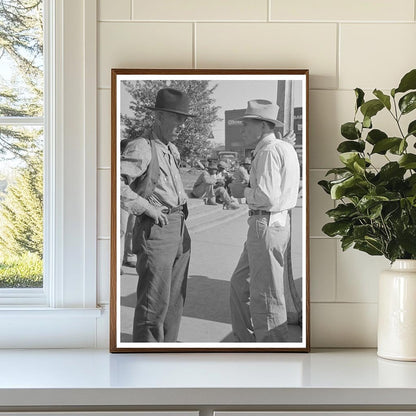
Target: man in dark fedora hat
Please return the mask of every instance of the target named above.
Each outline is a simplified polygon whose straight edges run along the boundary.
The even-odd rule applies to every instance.
[[[187,214],[186,195],[179,171],[180,156],[177,148],[172,142],[176,140],[179,129],[187,117],[194,117],[189,111],[189,97],[181,91],[170,88],[162,88],[157,94],[155,105],[146,107],[154,112],[153,126],[145,136],[134,140],[128,143],[121,157],[121,184],[120,195],[122,207],[137,217],[133,235],[133,249],[137,254],[136,269],[139,277],[133,327],[133,342],[176,342],[184,305],[191,246],[190,239],[185,223]]]
[[[242,254],[231,278],[230,303],[233,333],[237,342],[287,342],[287,316],[284,292],[284,255],[290,236],[290,223],[288,211],[296,205],[298,195],[300,170],[297,154],[293,146],[284,140],[277,139],[274,133],[275,126],[283,124],[277,118],[279,107],[267,100],[250,100],[243,118],[243,138],[246,144],[255,146],[250,173],[249,186],[243,191],[249,208],[248,231]]]

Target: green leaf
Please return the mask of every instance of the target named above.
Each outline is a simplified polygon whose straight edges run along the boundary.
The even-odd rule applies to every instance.
[[[404,139],[402,139],[401,144],[400,142],[398,154],[400,155],[403,154],[404,150],[406,150],[406,149],[408,145],[406,140]]]
[[[327,235],[331,237],[336,237],[334,236],[338,235],[342,236],[347,234],[351,226],[351,225],[349,221],[335,221],[337,222],[329,223],[326,224],[322,227],[322,231]]]
[[[400,235],[398,239],[398,241],[401,247],[406,251],[412,254],[416,254],[416,226],[412,226],[407,228]]]
[[[328,194],[330,194],[330,185],[329,181],[323,180],[322,180],[318,182],[318,185],[322,187],[324,191]]]
[[[347,235],[347,236],[342,237],[341,242],[341,246],[343,251],[351,247],[354,242],[354,237],[352,236]]]
[[[326,172],[326,176],[331,175],[329,174],[343,175],[351,172],[351,169],[347,168],[348,167],[345,167],[341,168],[335,168],[331,169]]]
[[[364,174],[366,166],[366,160],[361,158],[354,161],[353,166],[354,171],[360,174]]]
[[[359,88],[355,88],[356,102],[356,111],[359,109],[364,102],[364,96],[365,94],[363,90]]]
[[[336,220],[338,220],[344,218],[344,219],[356,214],[357,211],[354,205],[355,204],[348,203],[350,204],[340,204],[335,208],[327,211],[326,214],[330,217]]]
[[[364,103],[361,107],[361,111],[365,118],[370,118],[376,115],[379,111],[383,109],[384,107],[383,103],[381,102],[377,99],[373,99]]]
[[[380,202],[379,204],[377,204],[371,208],[370,209],[370,213],[369,218],[373,220],[374,220],[380,217],[382,212],[383,206]]]
[[[349,152],[353,151],[362,152],[365,150],[365,143],[362,139],[357,141],[347,141],[341,142],[337,148],[337,151],[341,153]]]
[[[374,145],[378,142],[388,137],[388,135],[384,132],[380,130],[376,129],[374,129],[370,131],[367,136],[366,141],[373,145]]]
[[[385,196],[379,195],[364,195],[361,199],[357,205],[357,209],[358,209],[363,212],[373,207],[379,203],[383,201],[390,201],[388,200],[390,199]]]
[[[411,70],[411,71],[404,75],[400,82],[399,87],[395,89],[395,92],[405,92],[412,89],[416,89],[416,69]]]
[[[408,127],[408,135],[412,135],[416,137],[416,120],[415,120],[411,122]]]
[[[388,150],[393,154],[400,155],[404,154],[402,153],[407,149],[408,145],[407,141],[404,139],[400,139],[400,143],[393,146]]]
[[[362,124],[364,128],[372,128],[372,122],[371,117],[367,116],[364,116],[364,118]]]
[[[412,111],[416,108],[416,92],[411,92],[403,96],[399,101],[399,107],[401,111],[402,114],[406,114]]]
[[[357,128],[356,126],[356,122],[348,122],[341,125],[341,135],[347,139],[350,140],[355,140],[361,137],[361,133],[360,132]]]
[[[359,240],[365,240],[365,237],[373,233],[373,230],[371,225],[359,225],[355,227],[354,226],[353,232],[352,234],[356,241]]]
[[[398,162],[400,166],[401,167],[407,169],[416,169],[416,155],[414,154],[408,153],[410,154],[406,154],[401,157]]]
[[[389,111],[391,108],[391,103],[390,98],[389,96],[384,94],[381,90],[374,89],[373,94],[381,101],[385,108],[386,107]]]
[[[354,248],[367,253],[367,254],[375,256],[383,254],[381,250],[381,246],[380,244],[378,249],[378,246],[374,247],[374,245],[369,242],[356,242],[354,246]],[[374,240],[371,242],[374,243]]]
[[[333,182],[333,186],[331,188],[331,199],[338,200],[344,196],[348,196],[351,200],[354,195],[359,195],[361,198],[363,194],[368,191],[364,187],[368,184],[362,180],[357,176],[350,176],[352,177],[345,178],[340,181],[336,183]]]
[[[373,149],[371,153],[374,154],[385,154],[387,150],[391,149],[395,146],[399,147],[401,143],[402,139],[394,137],[389,137],[379,141],[375,144]]]
[[[347,166],[352,167],[354,162],[361,157],[359,155],[357,152],[346,152],[339,155],[339,157],[340,161]]]
[[[394,177],[399,178],[403,178],[404,175],[406,171],[406,169],[400,167],[399,163],[395,162],[389,162],[382,167],[379,172],[378,175],[381,181],[388,181],[392,178]]]

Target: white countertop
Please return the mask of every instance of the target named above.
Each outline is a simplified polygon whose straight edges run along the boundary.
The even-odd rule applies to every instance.
[[[397,362],[378,358],[375,350],[315,350],[310,353],[220,353],[159,353],[111,354],[104,350],[0,350],[0,407],[33,406],[88,406],[92,405],[109,406],[123,405],[127,406],[252,405],[298,406],[305,405],[416,405],[416,363]]]

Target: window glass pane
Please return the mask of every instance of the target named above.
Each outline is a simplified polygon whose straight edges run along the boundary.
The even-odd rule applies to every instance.
[[[28,143],[27,147],[18,157],[8,150],[0,155],[2,159],[0,165],[0,288],[42,287],[43,283],[43,159],[43,128],[30,126],[24,127],[2,126],[18,141],[22,140]],[[23,144],[18,145],[23,148]]]
[[[0,0],[0,117],[9,116],[17,117],[34,116],[41,116],[43,112],[43,74],[44,70],[43,47],[43,12],[42,8],[43,2],[39,0]]]
[[[39,0],[0,0],[0,190],[0,290],[6,288],[37,288],[43,286],[43,155],[44,141],[43,124],[44,67],[43,46],[43,2]]]

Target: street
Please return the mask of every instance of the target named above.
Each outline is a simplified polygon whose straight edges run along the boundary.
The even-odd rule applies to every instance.
[[[204,205],[201,200],[189,200],[189,214],[187,225],[192,241],[192,250],[185,306],[178,339],[179,342],[233,342],[229,309],[229,281],[240,256],[247,233],[247,227],[248,210],[247,205],[241,204],[238,210],[223,210],[221,205],[214,206]],[[121,342],[131,342],[132,326],[136,296],[137,276],[135,269],[124,267],[124,272],[121,276]],[[293,273],[297,290],[301,294],[301,251],[299,238],[292,238]],[[290,325],[290,333],[291,341],[299,341],[300,335],[300,327],[296,325]],[[295,208],[294,213],[294,224],[299,224],[301,208]],[[295,234],[301,230],[294,230]]]

